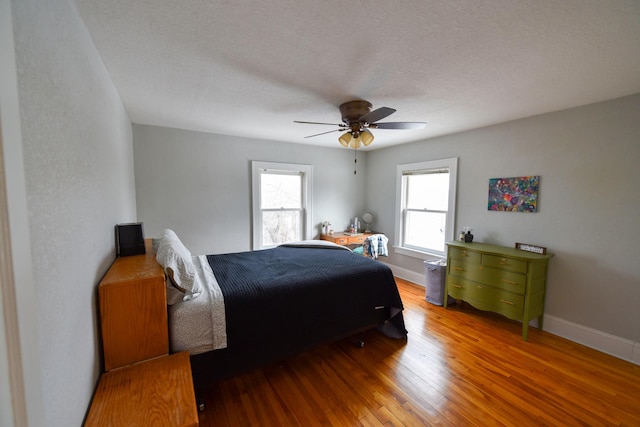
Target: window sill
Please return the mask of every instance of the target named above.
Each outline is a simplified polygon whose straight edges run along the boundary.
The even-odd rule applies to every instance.
[[[446,257],[444,253],[433,252],[421,251],[413,249],[405,248],[406,247],[393,246],[395,253],[407,256],[424,260],[432,259],[435,257],[440,258],[444,258]]]

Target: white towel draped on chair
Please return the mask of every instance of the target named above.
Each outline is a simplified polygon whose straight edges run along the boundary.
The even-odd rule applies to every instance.
[[[365,236],[364,245],[364,254],[370,256],[375,259],[379,256],[388,256],[388,251],[387,247],[388,239],[384,234],[373,234]]]

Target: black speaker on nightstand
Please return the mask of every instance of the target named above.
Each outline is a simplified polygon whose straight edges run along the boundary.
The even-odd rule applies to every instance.
[[[117,255],[122,256],[128,256],[145,254],[145,246],[143,230],[143,223],[129,223],[116,225],[116,245]]]

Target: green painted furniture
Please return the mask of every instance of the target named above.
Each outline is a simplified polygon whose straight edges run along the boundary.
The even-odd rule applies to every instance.
[[[522,338],[527,341],[529,321],[538,316],[538,328],[542,330],[548,261],[554,254],[542,255],[502,246],[480,243],[466,243],[454,241],[448,242],[446,286],[448,295],[456,299],[465,301],[478,309],[498,313],[515,320],[523,321]],[[444,306],[446,309],[448,298],[444,297]]]

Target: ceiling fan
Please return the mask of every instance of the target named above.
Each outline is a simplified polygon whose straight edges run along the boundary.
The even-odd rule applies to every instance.
[[[339,107],[343,123],[337,123],[339,124],[302,121],[293,121],[296,123],[338,126],[338,129],[307,136],[305,138],[313,137],[333,132],[346,132],[339,137],[339,141],[342,146],[356,149],[363,145],[366,146],[370,145],[374,137],[369,129],[421,129],[425,127],[426,123],[422,122],[388,122],[378,123],[378,121],[383,119],[394,113],[397,110],[387,107],[381,107],[375,110],[371,111],[372,105],[370,102],[362,100],[354,100],[342,104]]]

